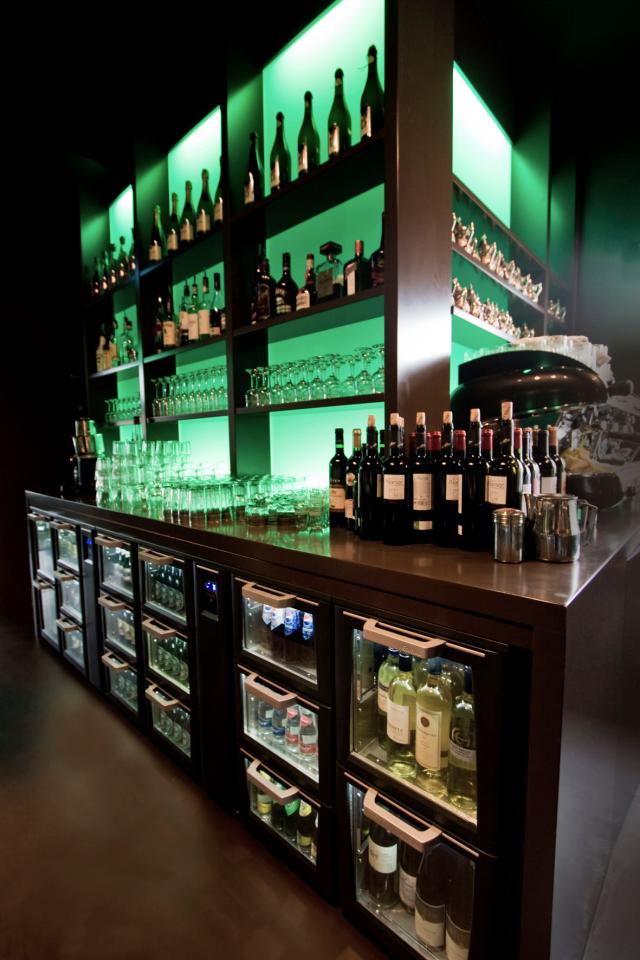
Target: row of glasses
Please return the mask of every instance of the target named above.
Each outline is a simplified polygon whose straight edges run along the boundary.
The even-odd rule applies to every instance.
[[[344,397],[363,396],[384,392],[384,344],[378,344],[347,355],[329,354],[299,361],[275,364],[247,369],[251,384],[245,395],[245,403],[248,408]]]
[[[105,400],[105,422],[111,424],[125,420],[133,420],[141,415],[141,405],[139,397],[118,397]]]
[[[228,408],[226,367],[223,363],[185,373],[151,379],[155,393],[152,403],[152,413],[153,417],[212,412]]]

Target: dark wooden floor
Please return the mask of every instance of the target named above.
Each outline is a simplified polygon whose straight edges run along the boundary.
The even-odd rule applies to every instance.
[[[255,841],[239,823],[218,809],[158,751],[25,632],[0,627],[0,959],[7,960],[142,960],[147,958],[281,960],[300,957],[304,960],[381,960],[382,955],[343,918]]]

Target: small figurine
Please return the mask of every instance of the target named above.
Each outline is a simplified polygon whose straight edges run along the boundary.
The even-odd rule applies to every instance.
[[[467,252],[474,260],[480,261],[480,256],[478,250],[478,240],[475,236],[471,242],[471,243],[467,242]]]
[[[530,295],[533,302],[537,304],[542,293],[543,287],[543,282],[539,282],[536,284],[532,284],[531,291]]]
[[[519,266],[516,266],[512,277],[511,283],[517,290],[522,291],[523,285],[523,278],[521,270]]]
[[[505,280],[510,284],[514,285],[514,279],[517,268],[514,260],[512,258],[505,266],[503,275]]]
[[[456,236],[457,226],[460,221],[460,219],[453,210],[452,215],[451,237],[451,241],[454,245],[456,242]]]
[[[469,251],[474,240],[475,236],[475,226],[473,220],[467,228],[466,239],[466,249]]]
[[[461,286],[457,278],[454,278],[452,284],[452,297],[454,306],[460,309],[466,309],[467,290]]]
[[[494,245],[489,244],[486,234],[483,234],[480,240],[477,248],[481,264],[488,265],[491,257],[491,253]]]
[[[467,229],[462,222],[461,218],[457,217],[455,223],[452,228],[452,235],[455,243],[463,248],[466,244],[466,239]]]
[[[498,251],[495,262],[495,267],[493,267],[494,271],[499,278],[504,278],[506,263],[506,261],[502,251]]]
[[[474,316],[479,318],[482,313],[482,301],[472,285],[470,285],[467,293],[468,311]]]

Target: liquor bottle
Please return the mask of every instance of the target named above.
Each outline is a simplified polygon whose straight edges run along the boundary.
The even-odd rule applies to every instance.
[[[120,355],[123,363],[131,363],[137,361],[138,354],[133,335],[133,330],[131,321],[125,316],[123,322],[124,330],[121,339],[121,346]]]
[[[344,432],[342,428],[335,428],[335,453],[329,463],[330,499],[329,524],[333,528],[346,526],[345,509],[346,487],[346,473],[347,459],[344,453]]]
[[[480,408],[471,409],[468,450],[464,466],[462,486],[462,535],[460,546],[467,550],[489,550],[491,545],[488,517],[489,513],[485,500],[486,482],[491,456],[485,457],[485,451],[481,447],[481,417]]]
[[[416,884],[415,929],[417,940],[431,948],[441,948],[445,942],[445,907],[447,896],[447,874],[446,849],[443,844],[437,843],[426,847],[421,862]]]
[[[387,712],[387,736],[389,741],[388,762],[389,769],[398,776],[404,778],[415,778],[416,770],[415,748],[416,726],[416,691],[412,674],[412,656],[400,652],[398,672],[389,686]]]
[[[326,258],[318,265],[316,281],[318,302],[324,301],[342,296],[344,277],[343,266],[337,255],[342,252],[342,245],[329,240],[320,247],[320,253]]]
[[[129,274],[128,254],[125,248],[125,237],[120,235],[119,242],[120,246],[117,261],[118,281],[121,282],[127,278]]]
[[[211,323],[210,308],[209,285],[208,278],[205,272],[202,281],[202,294],[198,304],[198,340],[209,340]]]
[[[298,136],[298,176],[303,176],[318,166],[320,161],[320,146],[319,135],[314,122],[312,110],[313,97],[311,91],[306,91],[304,97],[304,118]]]
[[[421,685],[417,692],[416,701],[416,736],[415,741],[416,761],[426,781],[426,788],[429,792],[442,793],[446,792],[451,710],[452,706],[449,688],[442,680],[442,662],[440,657],[428,659],[428,670],[427,681]]]
[[[191,288],[191,296],[188,311],[187,321],[188,343],[192,343],[197,341],[199,337],[198,308],[199,301],[198,294],[198,288],[195,276]]]
[[[370,895],[379,907],[393,907],[397,902],[398,838],[380,824],[372,822],[370,827],[368,841],[368,858],[367,885]]]
[[[273,278],[270,274],[270,267],[269,260],[264,258],[261,264],[261,268],[257,286],[256,303],[255,311],[256,321],[267,320],[276,315],[275,288],[276,286]]]
[[[196,236],[202,237],[211,231],[213,215],[213,206],[209,191],[209,173],[208,169],[204,168],[201,173],[202,179],[202,186],[201,193],[197,208],[196,217]]]
[[[369,288],[371,284],[370,271],[370,264],[364,257],[364,241],[360,240],[355,240],[355,256],[345,264],[344,271],[344,293],[348,296]]]
[[[171,211],[166,239],[167,245],[167,252],[171,254],[177,253],[179,249],[180,231],[180,223],[177,210],[178,200],[178,194],[174,191],[171,196]]]
[[[291,276],[290,257],[290,253],[284,252],[282,256],[282,277],[278,282],[275,289],[275,294],[276,314],[282,314],[296,311],[296,297],[298,292],[298,288]]]
[[[501,418],[498,430],[498,449],[490,464],[487,480],[487,489],[486,500],[492,510],[496,508],[505,506],[520,509],[522,505],[522,489],[523,475],[522,464],[513,456],[513,445],[514,429],[512,416],[513,404],[507,401],[501,404]]]
[[[360,130],[361,140],[370,138],[384,128],[384,93],[378,76],[377,65],[377,49],[372,44],[368,51],[368,75],[362,95],[360,106]]]
[[[220,274],[216,271],[213,275],[213,282],[214,290],[210,310],[210,335],[216,337],[221,335],[222,331],[222,325],[220,301],[220,291],[221,287]]]
[[[399,665],[399,651],[394,648],[388,648],[387,654],[380,664],[377,675],[377,736],[380,746],[386,750],[389,745],[387,733],[388,696],[390,684],[398,673]]]
[[[335,86],[334,99],[330,111],[328,121],[328,155],[330,160],[338,158],[351,146],[351,117],[344,96],[344,75],[342,69],[337,69],[335,73]]]
[[[304,286],[299,289],[296,298],[296,310],[306,309],[312,306],[316,303],[317,296],[315,272],[314,266],[315,260],[313,253],[308,253],[306,258],[305,281]]]
[[[270,156],[270,173],[271,193],[276,192],[291,182],[291,160],[290,153],[286,144],[284,132],[284,116],[280,111],[276,116],[276,132],[274,142]]]
[[[109,285],[110,289],[116,288],[118,281],[118,267],[117,260],[115,256],[115,244],[109,244]]]
[[[385,217],[384,212],[382,214],[382,225],[380,245],[378,249],[371,255],[370,262],[370,280],[372,288],[384,284],[384,239]]]
[[[315,812],[312,806],[304,800],[301,800],[299,808],[296,828],[297,840],[297,844],[301,852],[308,856],[310,856],[315,817]]]
[[[382,539],[385,544],[401,545],[407,543],[409,526],[409,514],[407,498],[408,478],[409,469],[404,450],[404,420],[396,413],[392,413],[390,419],[389,438],[389,452],[383,467]]]
[[[180,345],[186,345],[189,340],[189,328],[188,324],[190,296],[188,283],[185,282],[182,299],[180,303],[179,316],[179,325]]]
[[[416,417],[416,431],[415,450],[410,460],[408,472],[408,503],[410,538],[413,542],[422,543],[432,542],[433,534],[433,517],[432,486],[434,466],[427,453],[426,416],[425,412],[417,412]]]
[[[422,858],[422,852],[415,849],[407,843],[402,843],[400,849],[399,876],[399,898],[405,908],[410,914],[414,914],[416,898],[416,888],[417,878]]]
[[[549,429],[543,428],[538,431],[538,464],[540,469],[541,481],[541,494],[552,493],[558,492],[557,470],[556,465],[549,452]]]
[[[161,353],[163,350],[163,334],[164,310],[161,296],[158,296],[156,305],[156,309],[154,321],[154,347],[155,353]]]
[[[524,451],[523,460],[529,468],[531,475],[532,490],[531,491],[534,496],[540,494],[540,470],[539,466],[533,457],[533,432],[531,427],[525,427],[523,432],[524,444]]]
[[[464,467],[466,452],[466,431],[457,429],[453,434],[453,449],[449,452],[443,448],[440,458],[435,465],[434,474],[434,542],[441,546],[458,546],[462,531],[462,494]]]
[[[153,208],[153,216],[148,258],[150,262],[157,262],[163,259],[165,252],[165,243],[161,220],[161,211],[160,206],[156,204]]]
[[[301,714],[300,723],[300,753],[303,760],[313,766],[317,765],[318,745],[318,731],[314,714],[310,713]]]
[[[185,183],[185,201],[180,220],[180,244],[188,244],[194,241],[195,235],[195,225],[196,217],[191,198],[192,192],[192,182],[188,179]]]
[[[549,454],[556,466],[557,484],[557,493],[566,493],[566,465],[558,451],[558,428],[550,425],[549,430]]]
[[[263,194],[262,167],[260,156],[258,132],[252,132],[250,135],[250,145],[247,166],[247,172],[244,184],[244,203],[247,205],[261,199]]]
[[[135,232],[133,227],[132,230],[132,239],[128,254],[129,270],[130,275],[135,273],[137,269],[137,259],[135,237]]]
[[[101,292],[101,277],[100,272],[99,257],[94,257],[94,269],[91,286],[91,291],[92,297],[96,298],[100,296]]]
[[[448,792],[450,801],[455,805],[469,811],[475,810],[477,801],[476,731],[473,692],[473,675],[470,667],[464,667],[464,690],[453,702],[449,743]]]
[[[224,215],[224,206],[222,182],[223,172],[223,159],[221,155],[220,160],[220,174],[214,198],[213,213],[213,225],[222,223]]]
[[[362,456],[361,441],[362,434],[360,429],[354,429],[352,434],[353,442],[353,451],[351,456],[347,462],[345,478],[345,525],[348,530],[355,531],[356,525],[354,507],[354,483],[356,483],[359,464]]]
[[[523,475],[522,488],[523,495],[532,493],[532,480],[530,468],[524,460],[523,451],[523,430],[519,427],[514,427],[514,457],[521,463]]]
[[[369,415],[368,419],[366,453],[361,460],[358,471],[358,526],[361,539],[366,540],[379,540],[381,535],[382,513],[382,465],[378,455],[378,435],[375,425],[375,416]]]
[[[446,924],[445,949],[448,960],[467,960],[470,950],[473,913],[473,909],[475,874],[475,866],[470,859],[462,855],[458,855],[446,907]]]
[[[172,298],[170,290],[167,297],[167,302],[166,309],[163,320],[162,333],[163,349],[165,350],[177,347],[177,340],[176,319],[172,307]]]

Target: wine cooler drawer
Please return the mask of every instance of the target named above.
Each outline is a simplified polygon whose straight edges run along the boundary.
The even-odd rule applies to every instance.
[[[151,728],[163,745],[169,747],[172,753],[177,753],[181,758],[190,760],[192,756],[191,715],[191,710],[175,697],[150,681],[145,690],[151,724]]]
[[[333,813],[331,809],[303,792],[280,774],[247,751],[242,750],[240,754],[241,772],[241,803],[245,820],[272,850],[328,899],[334,896],[334,875]]]
[[[98,603],[102,610],[103,634],[104,640],[112,647],[135,660],[137,655],[136,650],[135,617],[133,609],[125,602],[102,592],[98,598]]]
[[[266,670],[283,681],[328,703],[331,699],[331,645],[329,604],[302,597],[269,586],[236,578],[235,582],[237,623],[242,626],[239,635],[242,657],[255,663],[257,670]]]
[[[62,651],[65,657],[75,666],[83,672],[86,672],[86,663],[83,631],[82,627],[65,616],[62,615],[57,618],[56,623],[60,633]]]
[[[83,622],[82,598],[80,581],[78,577],[73,574],[59,568],[54,571],[54,576],[59,585],[60,597],[60,608],[63,613],[68,614],[79,623]]]
[[[78,543],[77,530],[75,526],[64,521],[54,520],[51,523],[51,527],[54,531],[54,537],[57,546],[56,553],[58,563],[75,572],[79,572],[80,568],[80,557]]]
[[[502,942],[499,919],[493,916],[494,907],[495,859],[461,843],[432,823],[416,815],[362,781],[343,772],[339,789],[339,848],[348,847],[349,868],[340,872],[341,900],[346,912],[373,934],[386,956],[421,957],[430,960],[481,960],[492,955],[494,937]],[[495,955],[516,956],[507,951]]]
[[[114,591],[128,598],[133,598],[132,559],[132,548],[130,543],[104,534],[97,534],[93,541],[99,547],[99,556],[101,583],[105,589]]]
[[[107,694],[113,698],[121,705],[137,716],[139,708],[138,699],[138,678],[136,670],[132,668],[130,664],[111,651],[107,651],[103,654],[101,659],[106,669],[106,686]]]
[[[147,665],[152,672],[171,684],[183,693],[190,694],[190,643],[187,637],[173,628],[151,618],[145,618],[142,623],[142,627]]]
[[[42,636],[52,645],[59,649],[59,641],[58,628],[56,622],[57,612],[56,593],[53,584],[41,577],[37,577],[33,582],[33,586],[36,593],[36,607],[39,630]]]
[[[32,511],[27,515],[31,523],[33,543],[35,550],[36,568],[38,572],[47,576],[52,577],[54,568],[53,553],[50,518]]]
[[[185,597],[185,579],[184,562],[172,556],[139,546],[138,555],[142,567],[143,605],[152,612],[167,616],[181,624],[186,624],[187,615]]]
[[[267,761],[271,758],[314,793],[320,792],[321,797],[329,802],[332,798],[331,711],[243,667],[239,667],[240,705],[243,735]]]

